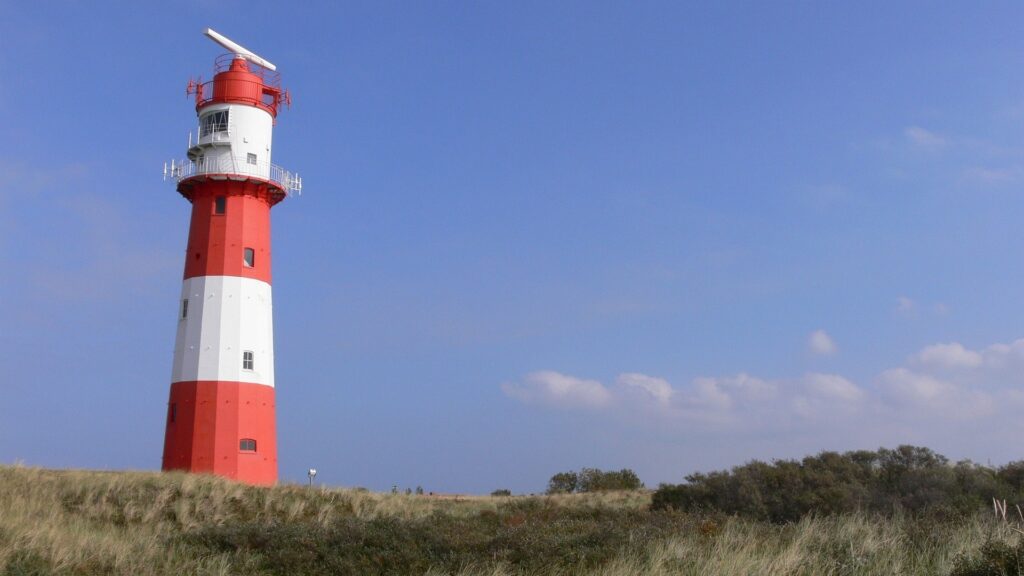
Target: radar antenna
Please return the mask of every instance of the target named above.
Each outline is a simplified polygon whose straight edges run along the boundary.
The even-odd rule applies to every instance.
[[[276,66],[259,56],[210,28],[206,28],[203,33],[208,36],[212,40],[236,55],[271,71],[276,71]]]

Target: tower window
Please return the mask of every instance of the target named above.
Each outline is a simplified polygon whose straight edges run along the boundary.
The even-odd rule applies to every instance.
[[[256,452],[256,439],[244,438],[240,440],[239,447],[240,451],[245,451]]]
[[[254,267],[254,259],[255,255],[254,253],[254,249],[250,248],[244,248],[244,265],[250,268]]]
[[[187,318],[188,310],[188,306],[189,302],[187,298],[182,300],[181,315],[181,319],[183,319]]]
[[[204,137],[214,133],[223,132],[228,132],[228,122],[229,114],[227,110],[221,110],[212,112],[201,117],[200,137]]]
[[[222,215],[226,213],[226,196],[215,196],[215,214]]]
[[[172,424],[176,421],[176,403],[171,403],[169,407],[168,421]]]
[[[243,351],[243,359],[242,366],[244,370],[250,370],[250,371],[254,369],[254,353],[251,351]]]
[[[254,153],[247,153],[247,163],[252,165],[256,165],[257,163],[257,155]]]

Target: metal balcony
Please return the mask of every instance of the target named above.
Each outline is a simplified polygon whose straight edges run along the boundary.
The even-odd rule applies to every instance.
[[[211,157],[202,157],[197,161],[187,160],[174,160],[164,165],[164,180],[172,180],[177,183],[192,177],[207,175],[222,175],[228,178],[241,176],[265,180],[277,185],[289,195],[300,195],[302,190],[302,179],[298,174],[290,172],[279,166],[265,162],[248,162],[247,158],[231,155],[219,154]]]

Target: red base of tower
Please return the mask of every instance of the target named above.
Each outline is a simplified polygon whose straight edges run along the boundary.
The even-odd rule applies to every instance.
[[[275,421],[275,393],[273,387],[259,384],[217,381],[174,382],[171,388],[162,470],[180,470],[202,473],[211,473],[255,485],[273,485],[277,480],[277,467]]]

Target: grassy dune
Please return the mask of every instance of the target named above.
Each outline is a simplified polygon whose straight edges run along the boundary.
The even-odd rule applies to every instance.
[[[986,513],[947,519],[883,518],[864,515],[808,518],[792,524],[774,525],[729,517],[648,511],[649,495],[640,492],[546,497],[475,497],[443,498],[372,493],[364,491],[283,486],[269,489],[251,488],[212,477],[157,473],[57,471],[22,467],[0,467],[0,574],[122,574],[126,575],[175,574],[455,574],[466,576],[599,574],[604,575],[718,574],[729,575],[949,574],[958,555],[972,556],[986,542],[1016,543],[1018,534]]]

